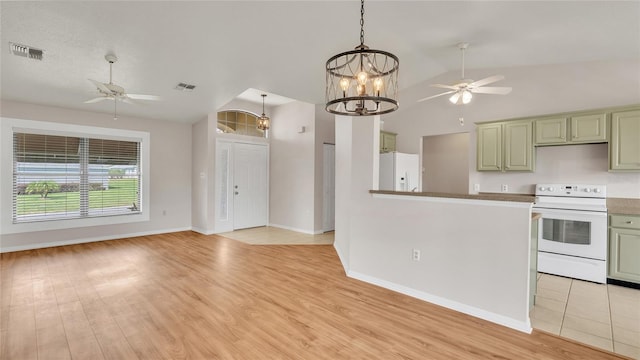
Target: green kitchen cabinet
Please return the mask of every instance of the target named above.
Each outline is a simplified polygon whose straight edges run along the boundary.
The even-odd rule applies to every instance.
[[[640,284],[640,215],[610,215],[609,242],[609,256],[608,260],[609,266],[608,273],[608,277],[613,279],[631,282]]]
[[[397,134],[395,133],[384,131],[380,131],[380,151],[381,153],[392,152],[396,151],[396,138]]]
[[[570,143],[590,143],[607,142],[607,113],[598,113],[596,114],[592,114],[576,116],[572,116],[570,124],[571,136]]]
[[[511,121],[478,125],[477,130],[477,171],[533,171],[535,158],[532,140],[533,128],[533,123],[530,119],[523,121]]]
[[[607,113],[595,113],[591,114],[569,115],[569,116],[539,119],[535,120],[535,145],[541,146],[548,145],[565,145],[587,143],[598,143],[607,142]]]
[[[640,171],[640,110],[631,111],[613,112],[611,119],[611,139],[609,143],[609,170],[614,171]]]
[[[507,171],[533,171],[534,167],[534,150],[532,141],[533,125],[532,121],[515,121],[513,122],[508,122],[504,124],[504,169]]]
[[[560,118],[541,119],[535,121],[535,144],[540,145],[559,144],[566,143],[567,139],[568,120],[565,116]]]

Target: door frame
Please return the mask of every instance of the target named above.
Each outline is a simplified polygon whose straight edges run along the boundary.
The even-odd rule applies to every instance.
[[[212,199],[214,212],[214,233],[230,232],[234,230],[234,208],[233,204],[234,192],[233,183],[234,185],[234,162],[235,160],[234,147],[236,143],[265,146],[266,148],[266,179],[267,183],[266,186],[267,190],[266,197],[267,207],[266,211],[267,223],[267,227],[269,224],[270,196],[270,143],[263,141],[251,141],[250,139],[220,138],[216,138],[215,154],[214,159],[214,176],[213,193],[209,199]],[[220,217],[220,203],[223,199],[221,185],[221,174],[218,172],[222,171],[218,163],[218,153],[224,146],[228,146],[229,154],[227,161],[227,174],[225,194],[228,208],[227,216],[223,218]]]

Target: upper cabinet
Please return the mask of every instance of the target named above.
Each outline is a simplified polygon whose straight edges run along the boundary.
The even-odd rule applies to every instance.
[[[629,106],[540,116],[482,123],[477,123],[477,160],[476,167],[478,171],[534,171],[535,163],[535,146],[590,144],[595,143],[609,143],[609,171],[640,171],[640,105]]]
[[[535,162],[532,139],[533,129],[533,123],[530,119],[523,121],[512,121],[479,125],[477,129],[478,138],[477,139],[477,171],[533,171]]]
[[[392,152],[396,151],[396,138],[397,134],[395,133],[384,131],[380,131],[380,151],[381,153]]]
[[[607,113],[595,113],[593,114],[583,114],[564,117],[558,117],[539,119],[535,120],[535,145],[539,146],[590,143],[598,143],[607,142]]]
[[[611,123],[611,140],[609,144],[609,167],[611,171],[636,171],[640,170],[640,110],[632,111],[612,112]]]
[[[592,114],[576,116],[571,117],[570,127],[571,131],[571,137],[570,142],[575,143],[590,143],[607,142],[607,113],[599,113],[597,114]]]
[[[503,124],[500,123],[493,124],[479,125],[477,128],[477,171],[501,171],[503,168],[502,162],[503,148],[503,141],[502,134]]]
[[[559,144],[566,143],[567,139],[566,135],[568,126],[567,127],[568,122],[566,117],[559,118],[554,118],[535,120],[535,144],[538,145]]]

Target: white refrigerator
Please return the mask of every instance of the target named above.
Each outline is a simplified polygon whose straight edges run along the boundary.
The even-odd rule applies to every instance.
[[[411,154],[395,152],[380,153],[379,176],[379,190],[406,191],[422,191],[418,188],[419,184],[419,158],[418,154]]]

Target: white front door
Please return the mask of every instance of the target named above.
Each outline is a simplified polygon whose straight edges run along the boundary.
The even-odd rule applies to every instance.
[[[335,144],[324,144],[323,147],[323,212],[323,231],[325,232],[335,230]]]
[[[267,165],[268,161],[266,145],[234,143],[234,174],[233,178],[234,184],[233,188],[234,200],[233,221],[234,229],[240,229],[267,225],[268,203],[268,178]]]

